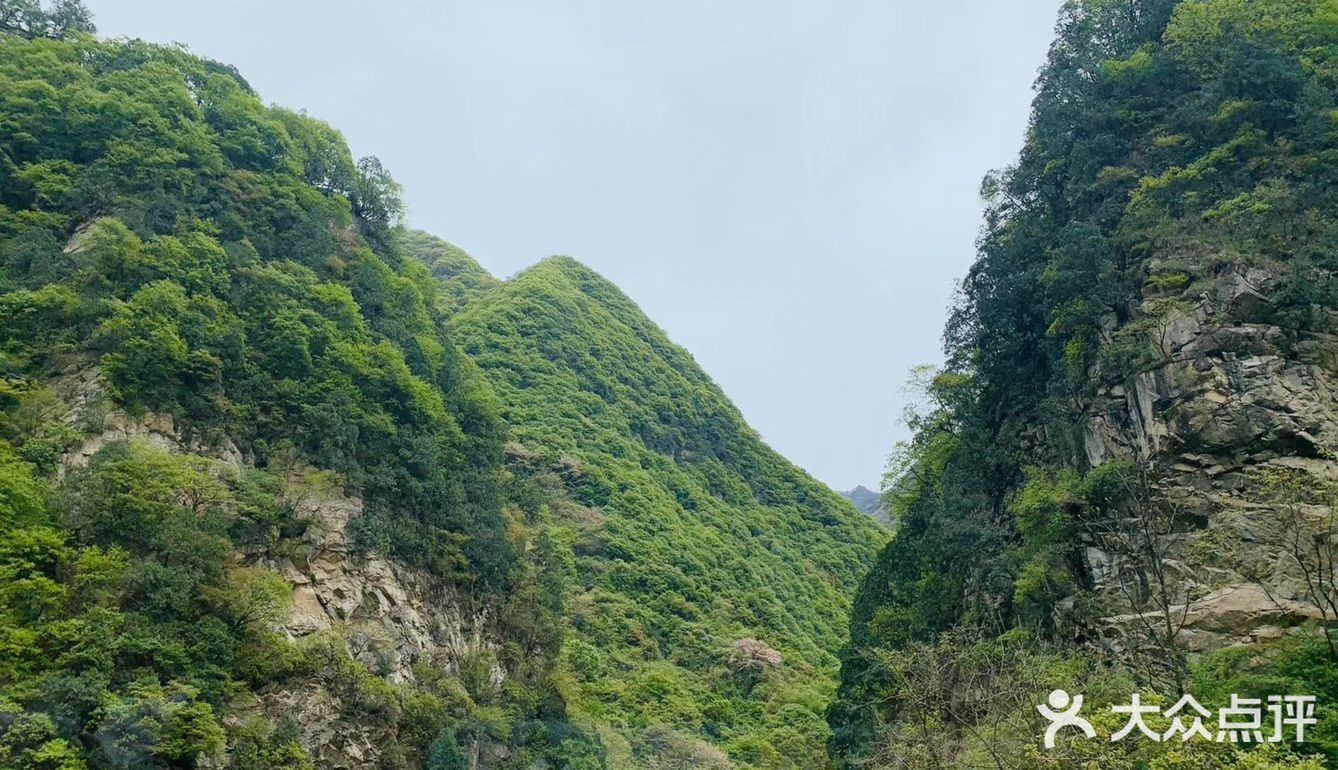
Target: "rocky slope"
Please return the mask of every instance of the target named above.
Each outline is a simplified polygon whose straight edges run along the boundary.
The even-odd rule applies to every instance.
[[[1197,275],[1181,306],[1156,315],[1156,338],[1144,341],[1166,349],[1164,363],[1100,388],[1086,412],[1082,443],[1092,468],[1114,459],[1133,459],[1157,469],[1155,499],[1175,510],[1182,532],[1168,534],[1166,559],[1174,564],[1176,611],[1184,615],[1184,643],[1194,650],[1279,637],[1284,628],[1327,617],[1332,611],[1322,589],[1304,575],[1305,561],[1293,557],[1297,526],[1282,508],[1301,504],[1314,526],[1328,532],[1332,501],[1323,492],[1338,480],[1338,335],[1310,330],[1292,334],[1270,320],[1278,299],[1276,269],[1230,267],[1209,275]],[[1098,588],[1116,596],[1117,557],[1094,545],[1085,554]],[[1268,480],[1283,471],[1296,488],[1320,493],[1314,499],[1293,503],[1270,494]],[[1330,327],[1338,310],[1318,307]],[[1116,327],[1106,337],[1112,343],[1120,332]]]
[[[385,751],[396,739],[394,719],[360,717],[352,702],[360,696],[347,688],[344,658],[387,683],[412,688],[425,672],[459,678],[462,666],[484,655],[492,662],[486,678],[495,689],[507,682],[507,672],[495,657],[503,630],[489,618],[489,608],[429,571],[357,546],[347,526],[363,513],[363,500],[348,494],[335,476],[309,467],[297,467],[284,479],[277,503],[290,510],[302,534],[267,547],[245,546],[234,555],[238,564],[281,574],[286,586],[282,610],[271,618],[272,627],[295,646],[304,646],[328,657],[308,674],[256,691],[230,703],[225,721],[235,726],[260,716],[271,722],[291,722],[298,741],[316,767],[340,770],[370,770],[394,761]],[[64,418],[71,425],[98,425],[62,456],[58,475],[79,474],[104,450],[127,444],[208,462],[226,469],[222,473],[246,473],[255,463],[225,437],[205,441],[181,429],[170,414],[152,413],[132,415],[116,408],[108,412],[104,378],[98,366],[87,366],[68,373],[54,383],[69,409]],[[479,741],[476,750],[504,756],[504,745]],[[231,767],[230,762],[204,759],[204,766]]]
[[[895,525],[880,495],[861,485],[842,493],[842,496],[850,500],[856,508],[884,526],[891,527]]]
[[[945,331],[947,367],[927,384],[926,411],[913,415],[905,468],[886,497],[901,529],[875,565],[855,601],[839,696],[830,714],[833,758],[841,767],[999,764],[1033,765],[1026,748],[971,733],[983,725],[1027,728],[1036,694],[1122,676],[1116,691],[1136,688],[1174,698],[1196,686],[1206,699],[1228,687],[1265,694],[1265,683],[1328,695],[1335,660],[1338,439],[1338,281],[1334,109],[1338,102],[1338,38],[1327,3],[1147,0],[1065,3],[1037,89],[1025,144],[1016,162],[984,179],[986,209],[978,256],[965,278]],[[979,691],[992,705],[954,711],[951,682],[923,682],[896,667],[907,663],[994,684]],[[1077,747],[1048,761],[1145,768],[1152,755],[1117,748],[1095,753]],[[1338,763],[1338,731],[1328,724],[1308,750]],[[948,728],[921,739],[916,725],[936,722]],[[1214,767],[1255,760],[1223,756]]]
[[[867,515],[873,515],[879,506],[880,500],[878,495],[861,485],[844,492],[841,494],[851,501],[856,508]]]

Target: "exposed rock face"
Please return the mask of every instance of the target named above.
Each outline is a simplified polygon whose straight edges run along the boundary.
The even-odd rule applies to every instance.
[[[487,619],[486,611],[469,612],[461,598],[427,573],[371,553],[356,553],[346,535],[347,523],[362,512],[362,500],[328,489],[308,489],[292,502],[299,518],[309,521],[299,552],[289,556],[262,555],[259,561],[280,571],[294,588],[292,613],[282,628],[293,639],[336,628],[348,641],[351,655],[392,682],[411,681],[413,664],[424,661],[455,672],[461,659],[493,645],[486,637]],[[294,480],[289,489],[301,489],[305,484]],[[499,681],[504,673],[499,670],[493,673]]]
[[[1175,509],[1180,532],[1164,538],[1164,566],[1175,582],[1172,593],[1185,599],[1172,612],[1185,625],[1181,641],[1193,650],[1270,638],[1288,626],[1324,617],[1290,549],[1298,521],[1322,525],[1330,507],[1301,505],[1290,513],[1267,501],[1262,476],[1271,470],[1288,469],[1306,480],[1301,486],[1317,489],[1338,479],[1338,335],[1316,331],[1289,334],[1269,321],[1276,280],[1267,270],[1230,268],[1200,283],[1206,286],[1196,300],[1157,305],[1155,299],[1144,300],[1140,314],[1156,318],[1147,327],[1145,342],[1161,350],[1160,362],[1124,382],[1106,383],[1087,412],[1083,446],[1093,467],[1113,458],[1132,458],[1156,470],[1156,500]],[[1099,588],[1109,588],[1119,556],[1091,547],[1086,560]],[[1113,629],[1128,625],[1136,616],[1120,613],[1106,620]],[[1106,342],[1111,344],[1118,333],[1111,323]]]
[[[287,485],[297,517],[309,522],[298,549],[284,554],[250,554],[247,558],[279,571],[293,587],[292,611],[280,627],[292,639],[328,637],[368,670],[392,683],[413,681],[415,666],[426,665],[457,675],[462,662],[472,655],[493,648],[486,610],[470,611],[468,601],[423,571],[373,553],[359,553],[347,537],[347,525],[362,512],[362,500],[296,477]],[[303,744],[318,767],[336,770],[370,770],[379,766],[387,728],[375,722],[350,718],[339,686],[331,687],[328,671],[290,687],[275,688],[261,694],[260,709],[272,718],[293,718]],[[493,685],[500,686],[506,673],[494,663],[492,674]]]
[[[378,746],[385,743],[385,732],[374,725],[353,722],[347,717],[343,702],[323,683],[313,678],[292,689],[277,689],[265,694],[261,701],[261,709],[272,717],[291,717],[297,723],[301,742],[317,768],[335,770],[361,770],[379,767],[381,752]]]
[[[852,489],[842,493],[842,495],[851,501],[859,511],[868,515],[872,515],[879,505],[880,499],[878,495],[862,485],[859,485]]]
[[[69,409],[65,419],[70,424],[81,424],[93,430],[79,445],[66,453],[58,467],[58,472],[63,473],[66,469],[85,467],[92,456],[109,444],[125,441],[140,441],[165,451],[194,453],[219,459],[237,467],[245,465],[245,458],[232,441],[205,442],[199,437],[187,437],[177,426],[172,416],[167,414],[149,413],[135,417],[107,406],[110,402],[103,388],[100,368],[93,365],[71,367],[53,386]]]
[[[881,524],[891,527],[894,523],[879,494],[868,489],[861,484],[856,487],[841,494],[850,500],[857,509]]]
[[[326,648],[364,664],[369,671],[391,684],[412,681],[417,665],[434,666],[453,676],[469,656],[495,649],[486,609],[472,609],[470,601],[427,573],[373,553],[358,551],[350,540],[346,527],[363,511],[361,499],[345,495],[331,479],[319,473],[294,471],[285,486],[285,503],[292,506],[297,518],[308,523],[295,549],[290,541],[282,554],[259,551],[236,554],[239,561],[274,569],[293,587],[291,610],[278,629],[293,640],[330,641]],[[345,695],[328,681],[331,672],[321,672],[288,686],[272,688],[260,694],[259,701],[239,702],[229,720],[260,712],[272,719],[291,719],[317,767],[335,770],[370,770],[381,766],[381,748],[386,742],[386,726],[350,717]],[[70,371],[56,386],[70,409],[67,420],[101,428],[64,455],[59,471],[84,467],[101,448],[122,441],[139,441],[169,452],[197,454],[243,469],[248,463],[242,452],[228,439],[211,442],[184,434],[170,415],[150,413],[134,417],[116,409],[100,414],[98,405],[105,403],[96,366]],[[507,673],[494,663],[491,684],[500,687]]]

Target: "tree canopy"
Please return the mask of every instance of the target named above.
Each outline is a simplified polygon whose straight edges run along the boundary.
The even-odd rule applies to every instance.
[[[944,337],[948,366],[925,384],[927,407],[911,420],[915,432],[890,475],[887,501],[901,531],[881,555],[855,601],[839,696],[831,712],[833,756],[842,767],[854,767],[881,743],[894,739],[901,700],[884,666],[886,657],[967,629],[986,638],[1023,632],[1050,643],[1069,643],[1078,632],[1059,620],[1092,583],[1084,565],[1081,521],[1114,503],[1106,491],[1112,469],[1089,469],[1082,442],[1083,415],[1099,386],[1120,383],[1165,361],[1168,353],[1156,344],[1157,307],[1168,311],[1205,291],[1203,282],[1231,265],[1266,269],[1280,277],[1267,319],[1293,345],[1311,332],[1332,332],[1330,309],[1337,306],[1335,266],[1338,154],[1335,8],[1332,2],[1208,0],[1071,0],[1061,10],[1055,41],[1039,78],[1025,147],[1014,164],[986,178],[981,189],[987,205],[977,259],[961,285]]]

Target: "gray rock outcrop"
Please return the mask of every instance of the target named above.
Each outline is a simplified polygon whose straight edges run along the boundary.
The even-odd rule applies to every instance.
[[[1338,337],[1331,332],[1334,309],[1315,308],[1316,315],[1328,322],[1317,329],[1290,332],[1272,321],[1276,277],[1267,270],[1236,266],[1197,281],[1194,299],[1147,298],[1136,311],[1134,323],[1108,325],[1103,345],[1133,344],[1154,355],[1133,378],[1103,383],[1086,412],[1082,446],[1092,467],[1121,457],[1155,470],[1154,504],[1175,512],[1174,531],[1164,532],[1158,557],[1173,580],[1174,614],[1183,627],[1180,642],[1194,650],[1277,637],[1285,628],[1313,620],[1335,619],[1292,551],[1298,534],[1332,530],[1333,501],[1324,502],[1338,480]],[[1116,610],[1105,620],[1114,638],[1139,617],[1114,587],[1122,556],[1096,544],[1086,552],[1089,570]],[[1269,482],[1285,476],[1296,494],[1284,499]]]

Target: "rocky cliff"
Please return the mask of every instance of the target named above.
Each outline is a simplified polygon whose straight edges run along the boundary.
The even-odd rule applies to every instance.
[[[862,485],[858,486],[841,494],[850,500],[857,509],[885,526],[893,526],[894,524],[880,495],[868,489]]]
[[[507,679],[507,670],[496,660],[501,630],[477,600],[422,568],[356,546],[347,527],[363,513],[363,500],[346,493],[336,476],[300,465],[285,476],[277,504],[292,511],[299,534],[269,546],[247,545],[233,554],[237,564],[278,573],[285,583],[282,611],[268,619],[274,629],[296,646],[313,652],[317,662],[305,674],[233,700],[226,721],[235,727],[259,715],[269,721],[291,723],[299,741],[317,767],[338,770],[368,770],[383,767],[397,730],[394,718],[360,713],[358,678],[364,686],[378,680],[412,690],[422,676],[461,678],[463,665],[486,658],[488,686],[500,689]],[[98,366],[75,368],[56,382],[56,388],[70,408],[64,417],[68,424],[97,426],[62,456],[58,470],[61,476],[83,470],[103,449],[129,444],[205,461],[223,476],[252,470],[254,462],[225,437],[203,440],[182,429],[171,415],[159,413],[132,415],[111,407]],[[501,744],[477,742],[478,752],[505,753]]]
[[[1024,147],[1014,163],[984,178],[985,217],[977,258],[963,280],[944,333],[947,366],[929,382],[900,473],[885,496],[900,527],[856,596],[840,692],[831,713],[833,759],[841,766],[1037,765],[1023,748],[964,736],[982,726],[1032,717],[1033,693],[1092,682],[1087,665],[1128,678],[1118,686],[1178,697],[1194,685],[1206,692],[1226,683],[1258,692],[1269,676],[1293,688],[1325,693],[1338,653],[1331,624],[1338,620],[1337,515],[1338,387],[1338,254],[1336,31],[1328,5],[1286,0],[1137,0],[1123,4],[1078,0],[1061,8],[1054,41],[1039,78]],[[906,673],[906,664],[996,682],[981,694],[1013,693],[968,714],[924,695],[953,696],[952,677],[928,683]],[[1056,766],[1144,767],[1152,758],[1114,750],[1098,758],[1078,750]],[[935,723],[947,731],[918,741],[917,725]],[[1338,741],[1319,749],[1338,762]],[[1248,656],[1230,651],[1244,642],[1256,646]]]
[[[1277,268],[1232,266],[1209,272],[1184,262],[1160,264],[1159,268],[1196,272],[1169,307],[1164,294],[1149,291],[1132,323],[1103,330],[1103,343],[1112,346],[1131,333],[1162,360],[1130,377],[1102,384],[1086,413],[1082,439],[1087,461],[1093,468],[1120,458],[1148,467],[1155,477],[1153,498],[1147,503],[1170,508],[1178,521],[1163,537],[1177,613],[1183,617],[1185,643],[1194,650],[1279,637],[1283,628],[1331,617],[1326,576],[1306,574],[1309,559],[1295,552],[1297,537],[1332,536],[1332,490],[1338,478],[1338,335],[1316,329],[1286,330],[1273,321],[1279,302]],[[1118,598],[1119,557],[1094,544],[1085,552],[1098,589]],[[1285,475],[1288,487],[1307,493],[1296,499],[1277,495],[1277,480]],[[1314,308],[1325,320],[1319,328],[1333,328],[1334,308]],[[1124,613],[1108,619],[1125,626],[1135,619]],[[1302,522],[1288,515],[1288,506],[1301,506]]]
[[[877,494],[869,490],[863,486],[859,485],[852,489],[842,493],[842,495],[851,501],[859,511],[868,515],[872,515],[879,505],[879,498]]]

